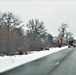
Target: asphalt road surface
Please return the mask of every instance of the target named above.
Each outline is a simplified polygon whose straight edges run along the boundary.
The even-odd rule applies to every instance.
[[[56,69],[55,67],[51,72],[50,71],[48,75],[76,75],[76,49],[73,49],[75,50],[71,52],[70,55],[69,55],[65,58],[63,62],[61,62],[57,67],[56,65]]]
[[[1,75],[76,75],[76,70],[75,72],[76,68],[76,65],[75,67],[76,63],[76,49],[72,47],[73,48],[68,48],[64,50],[51,54],[42,58],[28,63],[14,69],[9,71],[2,74],[0,74]]]

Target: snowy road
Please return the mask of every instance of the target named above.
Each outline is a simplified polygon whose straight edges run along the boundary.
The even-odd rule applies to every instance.
[[[70,60],[71,61],[70,57],[69,59],[67,59],[67,57],[69,57],[72,54],[73,55],[74,52],[76,52],[74,49],[74,48],[67,48],[67,49],[54,53],[47,56],[46,56],[42,58],[28,63],[12,70],[0,75],[51,75],[52,72],[53,72],[54,68],[56,68],[56,66],[60,65],[62,63],[62,61],[65,63],[65,65],[67,64],[65,62],[67,62],[65,60]],[[65,75],[69,75],[69,74],[65,74]],[[68,64],[67,65],[70,65],[70,63]],[[66,66],[65,66],[65,69],[66,69]],[[52,75],[54,75],[53,73]],[[62,75],[61,73],[60,75]],[[68,54],[69,54],[69,55]],[[75,55],[75,54],[74,54]],[[66,58],[65,57],[66,57]],[[71,57],[72,58],[72,57]],[[65,59],[64,58],[65,58]],[[64,67],[64,66],[63,66]],[[66,71],[66,70],[65,70]],[[57,72],[57,71],[56,71]],[[56,74],[57,75],[57,74]],[[59,75],[59,74],[58,74]],[[64,74],[63,75],[64,75]]]
[[[50,50],[37,51],[31,52],[31,54],[25,55],[26,54],[22,55],[8,56],[1,57],[0,55],[0,73],[2,73],[11,69],[15,68],[24,64],[30,62],[34,60],[36,60],[43,57],[56,52],[61,51],[67,48],[67,46],[63,46],[65,47],[57,48],[59,47],[53,48],[48,49]]]

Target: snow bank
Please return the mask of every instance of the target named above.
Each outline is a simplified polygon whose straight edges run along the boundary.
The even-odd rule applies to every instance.
[[[2,73],[9,70],[21,65],[22,65],[29,62],[40,58],[50,54],[54,53],[58,51],[63,50],[68,47],[66,45],[65,47],[59,48],[50,48],[50,50],[38,51],[37,53],[36,51],[31,53],[31,54],[26,55],[22,55],[8,56],[0,57],[0,73]]]

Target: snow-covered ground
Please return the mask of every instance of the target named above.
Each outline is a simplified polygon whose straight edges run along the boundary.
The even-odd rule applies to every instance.
[[[40,58],[50,54],[54,53],[58,51],[63,50],[68,47],[66,46],[65,46],[61,48],[50,48],[50,50],[39,51],[35,52],[31,52],[31,54],[26,55],[22,55],[8,56],[0,57],[0,73],[2,73],[6,71],[16,67],[24,64],[29,62]]]

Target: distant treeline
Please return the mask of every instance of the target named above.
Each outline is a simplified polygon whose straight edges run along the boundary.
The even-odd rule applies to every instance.
[[[47,32],[47,29],[45,29],[44,22],[40,21],[37,19],[33,20],[35,19],[29,20],[28,24],[23,24],[19,17],[14,15],[13,13],[9,12],[7,13],[0,13],[0,54],[8,54],[6,55],[11,54],[15,54],[16,52],[20,52],[24,53],[22,52],[26,53],[30,51],[39,51],[45,49],[47,47],[54,47],[58,46],[57,40],[58,42],[57,38],[53,39],[54,38],[51,34]],[[25,25],[28,29],[25,31],[23,28]]]

